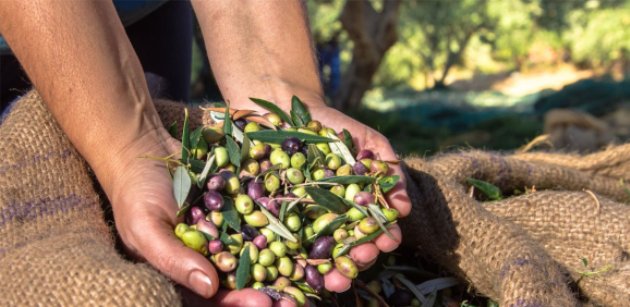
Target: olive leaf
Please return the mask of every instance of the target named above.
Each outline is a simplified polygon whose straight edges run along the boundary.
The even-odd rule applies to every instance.
[[[225,223],[231,228],[238,232],[242,231],[241,230],[241,220],[237,211],[235,210],[232,198],[230,197],[223,197],[222,195],[224,204],[221,210],[224,218]]]
[[[240,257],[238,267],[235,274],[236,276],[236,288],[240,290],[240,289],[244,288],[248,281],[249,281],[250,275],[251,260],[250,257],[250,248],[245,248],[241,256]]]
[[[353,166],[356,162],[352,154],[346,145],[332,132],[328,131],[326,136],[334,141],[329,142],[329,146],[332,152],[342,157],[345,162]]]
[[[478,189],[491,200],[500,200],[504,197],[503,196],[500,189],[496,186],[488,182],[472,178],[467,178],[466,182]]]
[[[210,172],[213,168],[215,157],[215,155],[209,155],[205,165],[202,171],[199,175],[197,179],[197,187],[202,188],[205,183],[208,176]]]
[[[354,183],[357,184],[370,184],[374,182],[375,178],[369,176],[353,175],[348,175],[346,176],[335,176],[321,179],[317,182],[336,183],[345,185]]]
[[[295,126],[302,127],[307,125],[311,121],[311,117],[309,112],[306,107],[303,103],[296,95],[292,97],[291,117],[295,125]]]
[[[236,125],[233,125],[232,128],[232,137],[234,137],[234,139],[242,144],[244,144],[244,139],[245,135],[244,134]],[[250,141],[251,143],[251,140]]]
[[[323,161],[325,160],[325,157],[323,153],[319,150],[315,144],[307,144],[307,163],[309,166],[307,169],[309,170],[317,164],[317,167],[323,167],[324,165]]]
[[[167,130],[172,137],[175,138],[178,136],[177,129],[177,121],[173,121],[168,127]]]
[[[284,131],[280,130],[276,131],[272,130],[263,130],[259,131],[246,133],[250,139],[254,140],[258,140],[263,142],[270,143],[281,144],[285,140],[290,137],[294,137],[299,139],[305,143],[316,143],[329,142],[333,141],[330,138],[298,132],[292,131]]]
[[[232,135],[232,123],[229,111],[229,105],[226,104],[224,118],[224,123],[223,130],[225,135]]]
[[[333,233],[336,229],[347,221],[348,221],[348,217],[344,214],[340,215],[335,218],[318,232],[314,234],[310,237],[308,239],[309,242],[313,242],[318,238],[323,235],[329,235]]]
[[[287,211],[288,206],[288,202],[286,201],[282,201],[281,207],[279,212],[279,216],[278,217],[280,221],[284,221],[285,216]]]
[[[240,242],[237,241],[226,233],[224,229],[220,234],[219,239],[224,245],[236,245]]]
[[[243,135],[243,139],[241,142],[242,146],[240,154],[241,154],[241,160],[244,160],[248,158],[249,156],[249,151],[252,144],[251,141],[247,135]]]
[[[372,216],[376,221],[382,231],[385,232],[388,237],[394,241],[398,241],[391,233],[386,227],[384,223],[388,222],[387,221],[379,206],[375,204],[371,204],[369,205],[368,206],[368,210]]]
[[[255,201],[259,206],[261,211],[268,219],[269,223],[266,227],[271,230],[278,235],[292,242],[298,242],[297,240],[289,230],[272,214],[268,211],[259,203]]]
[[[185,167],[180,165],[176,169],[173,176],[173,190],[175,199],[177,204],[179,208],[182,208],[189,193],[191,188],[192,182],[187,170]]]
[[[284,121],[288,124],[292,126],[295,126],[290,116],[281,109],[278,107],[273,103],[263,99],[255,98],[250,97],[249,99],[258,105],[271,112],[276,114]]]
[[[189,126],[189,113],[187,108],[185,108],[184,111],[184,118],[182,136],[181,141],[182,139],[182,150],[181,159],[182,163],[187,164],[190,154],[190,142],[189,133],[190,135]]]
[[[338,255],[338,256],[342,256],[348,253],[352,247],[371,241],[383,233],[383,229],[379,229],[373,233],[349,243],[344,244],[344,246],[339,250]]]
[[[341,198],[333,193],[329,191],[324,189],[307,186],[305,189],[306,191],[317,204],[323,207],[332,212],[337,213],[342,213],[346,212],[348,208]]]
[[[344,128],[342,131],[343,133],[343,141],[346,146],[354,156],[355,152],[356,154],[356,150],[354,145],[353,138],[351,134],[348,130]]]
[[[241,161],[241,153],[240,149],[238,145],[231,137],[228,136],[225,138],[226,142],[226,147],[230,161],[230,163],[240,169]]]
[[[428,304],[427,299],[417,288],[414,283],[405,278],[404,275],[403,275],[399,273],[399,274],[394,275],[394,279],[395,278],[408,288],[414,295],[419,300],[423,303],[423,307],[427,302]],[[434,305],[429,305],[432,306]]]
[[[400,179],[400,176],[396,175],[391,175],[393,176],[386,176],[379,178],[377,182],[380,187],[382,192],[385,193],[389,192],[392,188],[393,189]]]

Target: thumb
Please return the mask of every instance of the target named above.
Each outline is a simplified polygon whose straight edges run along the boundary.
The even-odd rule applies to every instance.
[[[143,233],[156,234],[148,240],[145,236],[143,243],[138,242],[142,256],[150,263],[161,272],[176,282],[194,291],[202,297],[208,298],[216,294],[219,287],[217,272],[210,262],[202,255],[187,247],[175,237],[171,227],[166,223],[154,225],[150,229],[143,231]]]

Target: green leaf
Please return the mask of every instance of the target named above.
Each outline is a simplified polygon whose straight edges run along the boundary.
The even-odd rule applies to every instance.
[[[203,128],[204,127],[198,127],[197,129],[193,130],[193,131],[190,135],[190,145],[191,149],[196,148],[200,145],[203,145],[199,143],[203,141],[203,144],[206,144],[202,134]]]
[[[372,216],[376,221],[380,228],[388,237],[394,241],[398,241],[397,240],[391,233],[387,228],[384,223],[388,222],[386,218],[383,214],[380,209],[378,205],[374,204],[370,204],[369,206],[368,204],[368,210]]]
[[[221,231],[219,238],[220,241],[225,245],[237,245],[238,243],[238,242],[228,235],[225,231]]]
[[[291,126],[295,126],[291,118],[288,114],[278,107],[273,103],[263,99],[256,98],[252,98],[250,97],[249,99],[258,105],[262,107],[270,112],[277,114],[281,119]]]
[[[302,102],[297,96],[293,96],[292,101],[291,116],[293,121],[296,126],[301,127],[305,126],[311,121],[311,117],[306,107]]]
[[[181,159],[182,163],[187,164],[191,153],[190,150],[190,142],[189,133],[190,135],[189,126],[189,113],[187,108],[185,108],[184,111],[184,119],[182,135],[182,150]]]
[[[354,183],[364,185],[373,183],[375,180],[375,178],[368,176],[352,175],[349,175],[345,176],[335,176],[321,179],[317,182],[336,183],[345,185]]]
[[[191,205],[187,203],[185,203],[185,205],[178,210],[176,214],[177,218],[178,217],[184,216],[189,209],[190,209]]]
[[[383,229],[379,229],[373,233],[361,238],[351,242],[344,245],[339,252],[339,256],[343,256],[349,252],[351,248],[364,243],[369,242],[373,240],[381,234],[383,233]]]
[[[177,129],[177,121],[174,121],[169,125],[167,131],[168,129],[169,134],[174,138],[176,138],[178,136]]]
[[[307,164],[309,165],[309,169],[315,166],[314,164],[317,163],[317,167],[323,167],[324,165],[323,161],[325,161],[325,157],[323,153],[319,150],[315,144],[307,144]]]
[[[324,189],[307,186],[305,189],[306,191],[312,198],[317,204],[327,209],[332,212],[340,214],[347,212],[348,208],[341,198],[329,191]]]
[[[231,118],[229,112],[229,106],[227,103],[225,107],[224,121],[224,125],[223,129],[225,136],[232,135],[232,123]]]
[[[189,193],[191,188],[192,182],[187,170],[185,167],[181,165],[177,167],[173,176],[173,188],[174,196],[179,208],[182,208]]]
[[[282,201],[281,207],[279,212],[279,216],[278,217],[280,221],[284,221],[285,216],[287,211],[288,206],[288,202],[286,201]]]
[[[241,230],[241,220],[237,211],[235,210],[232,198],[230,197],[223,197],[224,205],[221,211],[223,214],[224,220],[230,228],[234,229],[235,231],[240,232]]]
[[[249,156],[249,151],[252,143],[251,142],[251,141],[247,135],[244,135],[243,138],[241,152],[241,160],[246,160]]]
[[[228,152],[230,163],[240,169],[241,161],[241,154],[240,149],[237,143],[230,137],[225,137],[226,143],[226,148]]]
[[[197,187],[202,188],[205,183],[208,176],[213,167],[215,158],[214,154],[210,156],[208,156],[208,158],[204,167],[197,180]]]
[[[409,289],[414,295],[419,300],[424,304],[421,306],[425,306],[427,302],[428,302],[426,297],[416,288],[415,284],[407,279],[401,274],[397,274],[393,276]]]
[[[244,288],[248,281],[249,281],[250,275],[251,262],[250,255],[250,248],[245,248],[242,255],[240,257],[238,267],[235,274],[236,276],[236,288],[240,290],[240,289]]]
[[[329,146],[332,152],[340,156],[347,164],[354,165],[356,162],[354,157],[346,145],[335,135],[329,131],[327,132],[327,136],[334,141],[329,142]]]
[[[330,138],[298,132],[292,131],[284,131],[280,130],[276,131],[272,130],[260,130],[262,131],[252,132],[246,133],[250,139],[255,140],[259,140],[263,142],[281,144],[285,140],[290,137],[295,137],[306,143],[316,143],[329,142],[333,141]]]
[[[400,176],[396,175],[392,175],[394,176],[387,176],[380,178],[377,182],[380,187],[381,191],[384,193],[386,193],[393,189],[400,179]]]
[[[352,136],[348,130],[344,128],[343,131],[343,137],[344,135],[343,141],[346,146],[350,151],[353,155],[357,152],[356,151],[353,140]]]
[[[491,200],[499,200],[503,198],[503,196],[500,189],[496,186],[488,182],[472,178],[467,178],[467,182],[478,189]]]
[[[294,242],[298,242],[291,232],[272,214],[268,211],[259,203],[255,201],[258,205],[261,211],[268,219],[269,223],[266,227],[271,230],[278,235],[290,241]]]
[[[199,160],[191,157],[190,159],[189,157],[188,163],[190,166],[190,168],[191,172],[197,174],[202,172],[204,167],[206,163],[202,160]]]

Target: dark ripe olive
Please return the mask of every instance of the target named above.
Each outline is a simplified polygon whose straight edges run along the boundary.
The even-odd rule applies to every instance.
[[[331,236],[323,236],[316,239],[311,248],[309,255],[309,259],[327,259],[331,257],[331,251],[335,244],[335,239]]]
[[[297,138],[293,137],[289,137],[282,142],[282,148],[287,154],[292,155],[300,150],[302,146],[301,141]]]
[[[369,159],[374,159],[374,154],[371,150],[365,149],[361,150],[360,150],[356,157],[356,160]]]
[[[262,206],[275,216],[277,217],[279,215],[280,207],[280,206],[276,200],[273,200],[267,197],[261,197],[256,200],[262,205]]]
[[[234,121],[234,124],[241,130],[243,130],[247,123],[247,121],[243,119],[238,119]]]
[[[222,251],[223,249],[223,244],[220,240],[216,239],[218,240],[213,240],[208,243],[208,249],[211,254],[216,254]]]
[[[206,215],[201,208],[195,206],[191,208],[189,212],[189,223],[187,224],[195,224],[201,219],[205,219],[205,215]]]
[[[334,177],[335,176],[335,172],[329,169],[326,169],[324,172],[324,178]]]
[[[208,190],[204,195],[204,203],[206,207],[210,210],[220,210],[223,206],[223,198],[219,192],[211,190]]]
[[[358,161],[353,166],[353,172],[358,175],[363,175],[369,172],[368,168],[362,163]]]
[[[405,289],[398,289],[388,298],[388,302],[393,306],[408,306],[410,305],[413,298],[414,298],[411,292]]]
[[[247,195],[251,197],[252,199],[256,200],[264,196],[264,186],[262,182],[254,179],[255,180],[250,180],[247,185]]]
[[[316,267],[309,265],[308,264],[305,268],[305,280],[309,286],[311,286],[314,290],[318,291],[318,292],[322,290],[324,285],[324,280],[323,276],[319,273]]]
[[[208,180],[207,186],[208,190],[219,191],[223,190],[226,184],[226,180],[221,176],[219,175],[215,175]]]
[[[245,241],[250,241],[255,240],[253,239],[259,235],[258,229],[257,231],[254,227],[253,227],[246,224],[245,224],[241,226],[241,233]]]
[[[368,206],[368,204],[370,204],[374,203],[374,197],[371,193],[363,191],[356,193],[353,200],[357,204],[361,206]]]

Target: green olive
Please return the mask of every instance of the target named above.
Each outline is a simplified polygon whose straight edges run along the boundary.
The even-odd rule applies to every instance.
[[[321,152],[325,155],[326,155],[332,152],[328,144],[326,143],[317,143],[316,146],[319,150]]]
[[[248,174],[252,176],[255,176],[259,174],[260,170],[260,165],[256,160],[252,159],[248,159],[243,162],[242,166],[242,170],[246,172]]]
[[[276,240],[277,236],[274,231],[271,230],[265,227],[260,229],[259,232],[265,236],[267,240],[267,242],[272,242]]]
[[[333,237],[337,243],[341,243],[349,236],[348,232],[344,229],[342,228],[338,228],[340,229],[336,229],[333,233]]]
[[[272,241],[268,246],[271,251],[275,254],[277,258],[283,257],[285,256],[287,252],[287,248],[285,244],[283,242],[277,241]]]
[[[306,302],[306,298],[304,294],[300,289],[296,287],[288,286],[283,289],[283,292],[288,294],[292,296],[295,300],[298,306],[304,306]]]
[[[280,180],[276,172],[271,172],[266,175],[265,176],[264,184],[265,188],[268,192],[272,193],[276,191],[280,188]]]
[[[304,182],[305,178],[303,174],[300,170],[293,168],[289,168],[286,172],[287,179],[288,179],[290,183],[295,184],[299,184]]]
[[[308,238],[314,235],[315,233],[313,227],[310,225],[306,225],[308,226],[304,227],[304,237],[307,238]]]
[[[279,273],[277,267],[273,265],[266,267],[266,273],[267,281],[275,281],[278,277]]]
[[[247,133],[252,132],[256,132],[261,130],[261,128],[259,124],[254,122],[250,122],[248,123],[247,123],[243,130],[243,132]]]
[[[315,220],[312,225],[315,232],[318,233],[333,220],[339,216],[336,214],[331,212],[322,215]]]
[[[276,258],[276,256],[269,248],[265,248],[259,252],[258,263],[266,267],[271,265],[275,262]]]
[[[257,282],[261,282],[265,281],[267,273],[267,271],[265,267],[260,264],[256,263],[251,268],[251,272],[253,279]]]
[[[345,195],[345,187],[342,185],[337,185],[330,188],[330,190],[331,192],[336,195],[340,197],[344,197]]]
[[[337,155],[333,153],[330,153],[326,155],[325,162],[327,167],[332,170],[336,170],[342,165],[342,161],[340,157]]]
[[[323,128],[319,131],[319,135],[321,136],[328,137],[328,134],[336,135],[336,132],[332,129],[328,127],[321,127]]]
[[[344,244],[340,243],[336,244],[332,251],[332,257],[334,258],[339,257],[341,252],[344,247]]]
[[[373,233],[379,229],[380,227],[377,221],[372,217],[364,217],[360,222],[357,227],[361,232],[365,234],[369,234]]]
[[[216,124],[218,125],[208,126],[203,127],[202,133],[204,140],[208,143],[214,143],[219,141],[224,138],[223,127],[224,126]]]
[[[358,221],[364,218],[365,216],[360,210],[354,207],[352,208],[351,208],[346,212],[346,216],[350,219],[349,220],[353,222]]]
[[[189,229],[189,226],[187,224],[183,223],[178,223],[175,228],[174,232],[176,236],[177,237],[181,239],[183,234]]]
[[[349,184],[345,189],[345,199],[349,201],[354,201],[354,197],[357,193],[361,191],[361,189],[358,184],[352,183],[353,184]]]
[[[349,164],[344,164],[336,170],[336,175],[339,176],[345,176],[352,175],[352,166]]]
[[[262,159],[265,156],[266,152],[265,144],[261,143],[257,143],[250,147],[249,152],[249,157],[253,159],[258,160]]]
[[[294,194],[299,197],[306,197],[307,195],[306,191],[304,187],[305,186],[299,186],[295,187],[290,191]]]
[[[215,162],[217,167],[223,167],[227,165],[229,161],[229,157],[228,152],[226,148],[222,146],[218,146],[214,148]]]
[[[326,274],[333,268],[332,263],[328,262],[324,263],[322,263],[317,266],[317,270],[318,270],[320,274],[324,275]]]
[[[240,190],[240,182],[237,176],[233,175],[226,181],[225,192],[226,192],[231,195],[237,194]]]
[[[334,259],[335,261],[335,266],[338,271],[343,275],[351,279],[355,279],[357,277],[358,273],[358,269],[356,265],[349,257],[345,256],[341,256]]]
[[[284,223],[290,231],[295,232],[299,231],[302,226],[302,223],[300,217],[295,213],[290,213],[285,219]]]
[[[310,120],[312,121],[308,122],[306,127],[310,130],[316,133],[318,133],[322,128],[322,123],[316,120]]]
[[[283,122],[281,118],[278,114],[274,113],[267,113],[262,116],[265,118],[271,123],[275,126],[277,127],[281,126]]]
[[[235,255],[240,252],[243,246],[243,239],[242,234],[238,233],[230,235],[230,236],[233,240],[236,243],[232,244],[228,244],[227,247],[230,253],[234,255]]]
[[[245,250],[245,249],[249,249],[249,256],[252,263],[256,263],[258,261],[259,251],[257,247],[251,242],[247,241],[249,242],[245,242],[242,249],[241,250],[239,255],[242,256],[242,255]]]
[[[250,213],[251,214],[244,215],[244,219],[247,224],[254,227],[263,227],[269,224],[269,222],[266,216],[259,210],[256,210]]]
[[[222,212],[217,210],[212,210],[214,211],[210,211],[206,217],[207,220],[209,216],[210,221],[215,225],[218,227],[221,227],[224,221],[223,213]]]
[[[183,233],[181,239],[186,246],[196,251],[205,255],[208,253],[207,246],[208,242],[206,238],[202,232],[190,228]]]
[[[278,258],[276,262],[276,267],[278,268],[279,274],[283,276],[288,277],[292,274],[294,269],[294,265],[290,258],[285,256],[285,257]]]
[[[252,288],[256,290],[258,290],[264,287],[265,287],[264,283],[260,282],[257,281],[252,284]]]
[[[282,169],[287,169],[290,165],[290,159],[288,154],[281,149],[275,149],[271,152],[270,157],[270,162],[274,165],[280,165],[281,170]]]
[[[311,175],[314,181],[319,181],[325,178],[326,174],[324,169],[317,169],[311,173]]]
[[[399,211],[393,208],[382,208],[381,210],[388,222],[392,222],[396,220],[397,219],[399,215]]]
[[[298,235],[297,234],[293,234],[295,238],[297,238],[298,239],[294,242],[289,240],[285,240],[285,244],[288,249],[293,250],[297,250],[301,248],[302,247],[302,243]]]
[[[294,266],[293,272],[289,278],[292,281],[298,281],[302,279],[303,279],[305,273],[304,269],[301,265],[297,264]]]
[[[291,167],[295,168],[296,169],[302,169],[302,168],[306,162],[306,156],[301,152],[296,152],[291,156],[290,163]]]
[[[283,276],[279,276],[275,281],[274,283],[274,287],[280,291],[281,291],[285,288],[291,285],[291,281],[287,278]]]
[[[235,207],[238,212],[245,215],[252,213],[254,209],[254,205],[253,201],[248,195],[244,194],[238,194],[234,200]]]
[[[317,133],[309,129],[305,128],[298,128],[298,130],[296,131],[303,133],[313,135],[317,135]]]
[[[234,270],[237,266],[237,260],[235,256],[230,253],[226,251],[223,251],[218,253],[211,258],[213,262],[218,269],[223,272],[230,272]]]

